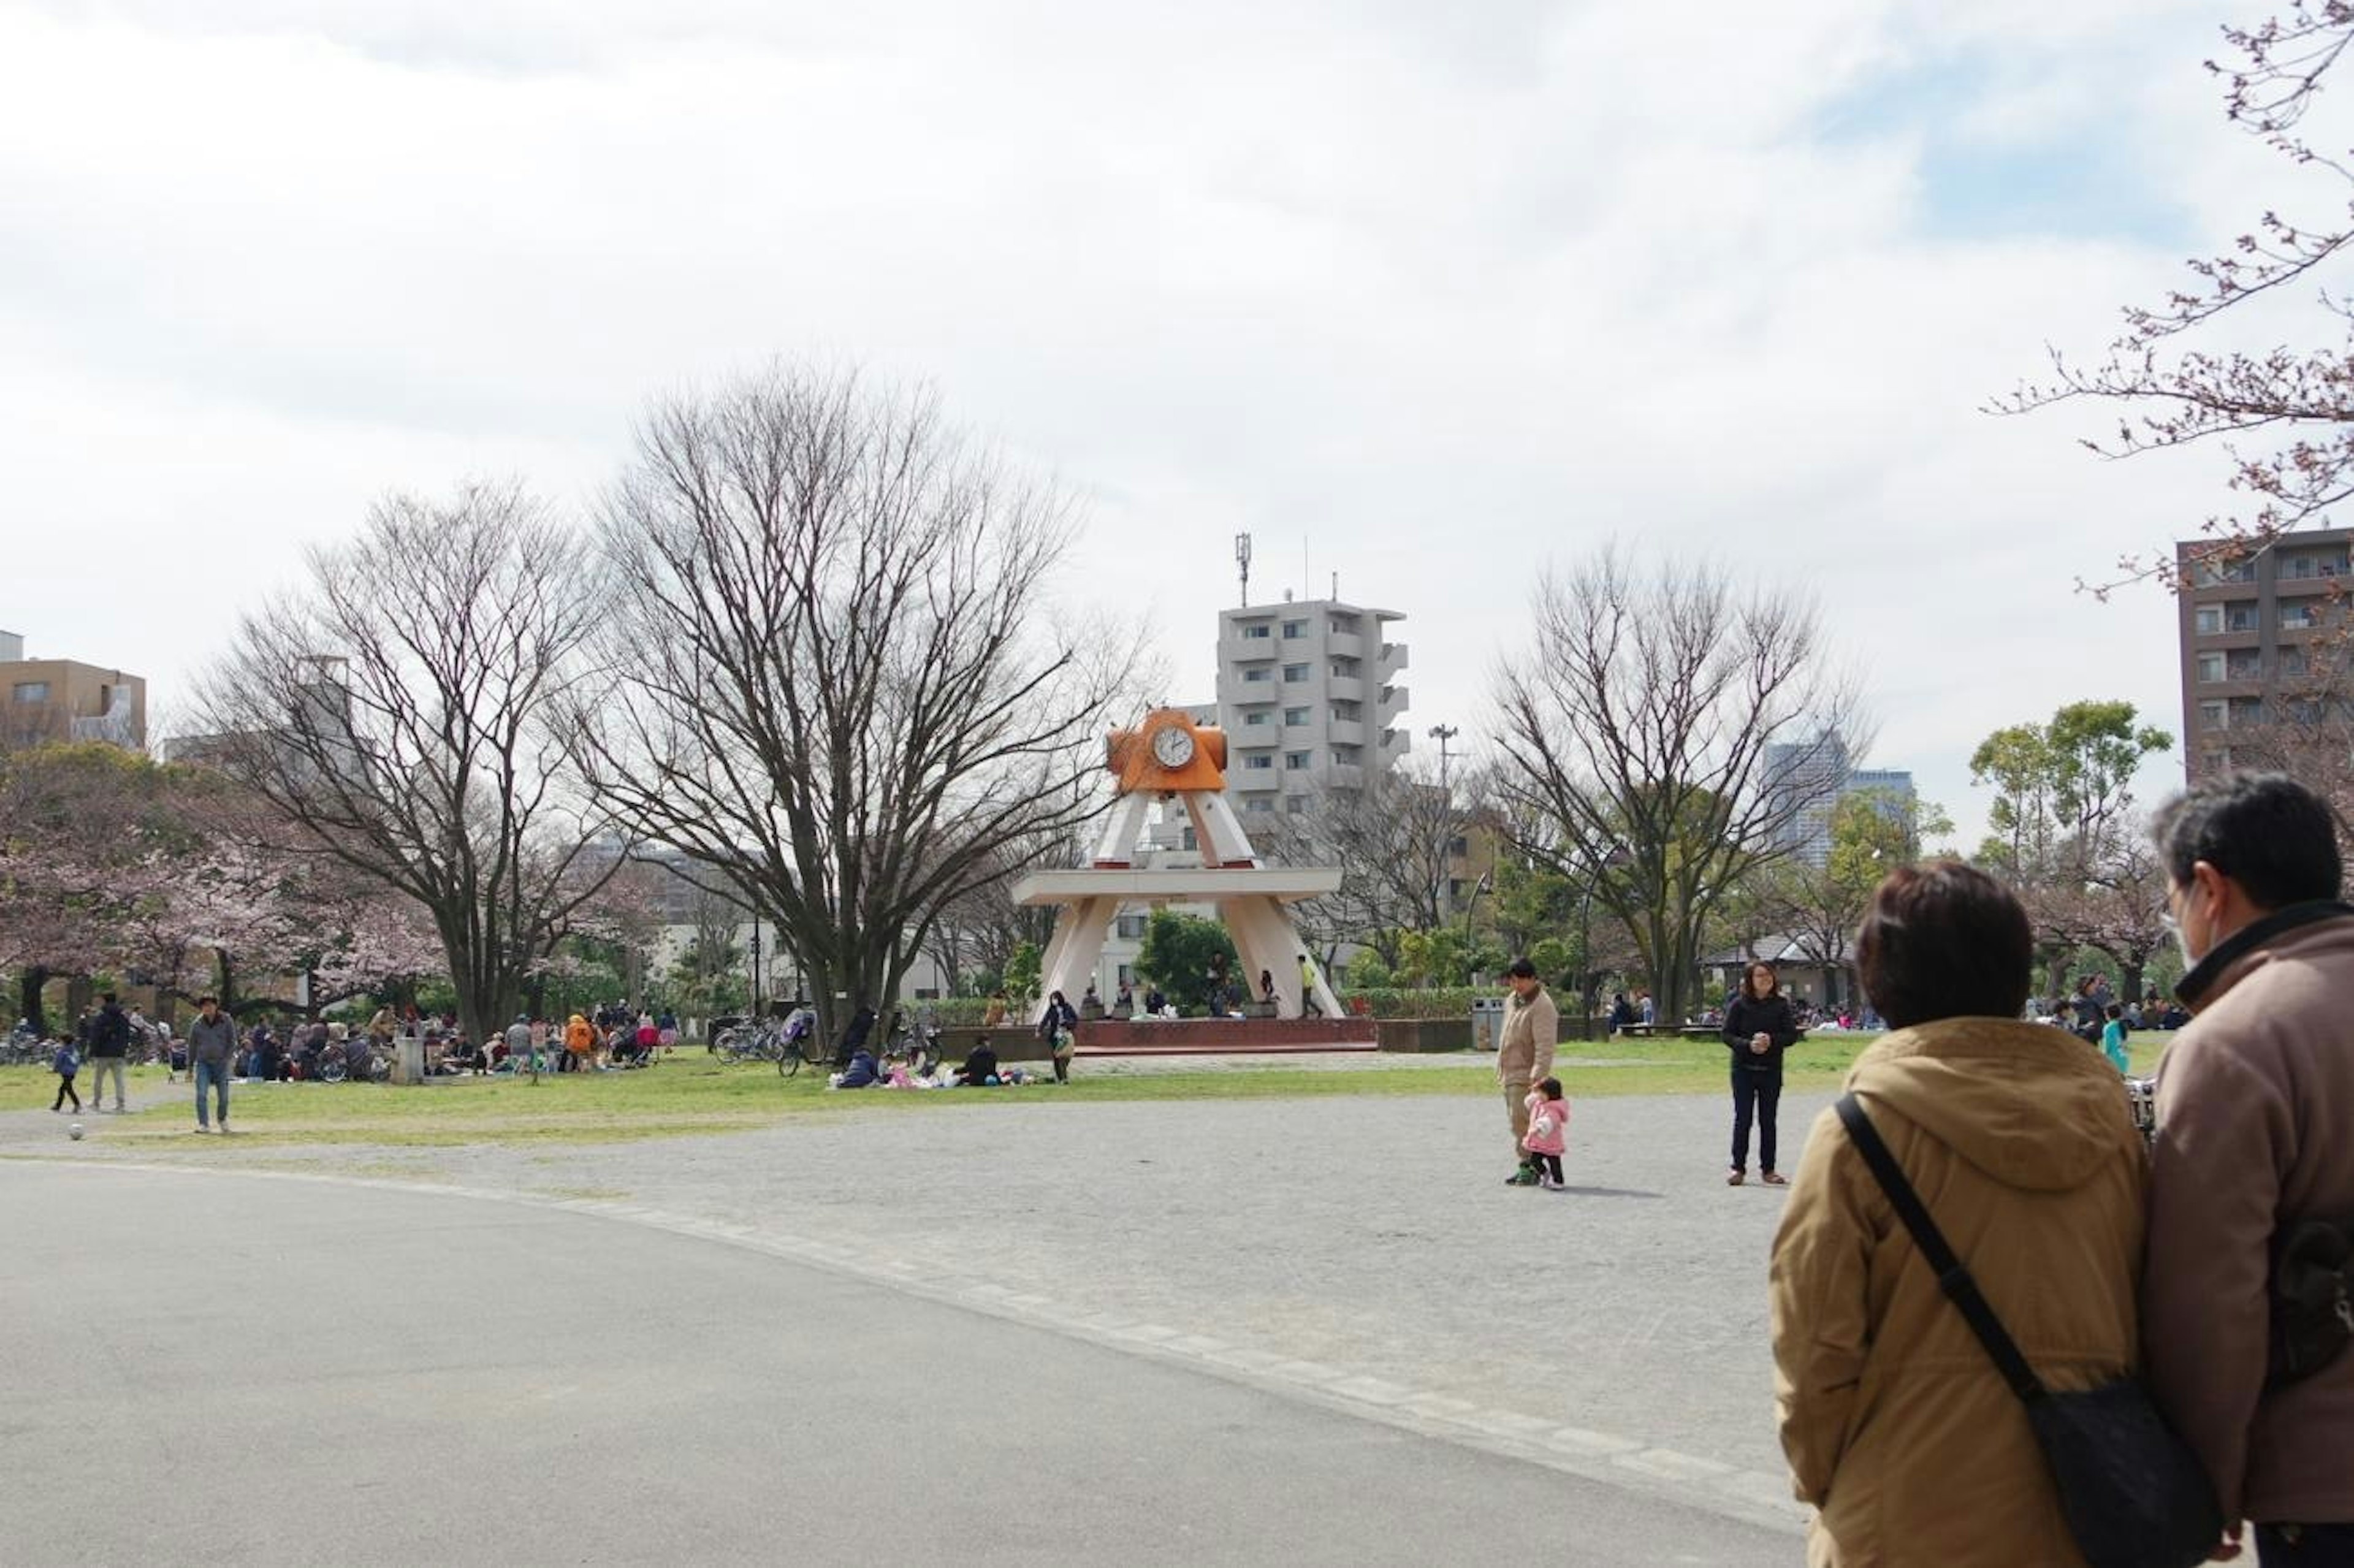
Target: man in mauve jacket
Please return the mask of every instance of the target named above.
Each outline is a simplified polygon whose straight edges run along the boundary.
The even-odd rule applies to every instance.
[[[1508,1001],[1497,1048],[1497,1070],[1508,1112],[1517,1166],[1507,1185],[1535,1186],[1539,1179],[1536,1159],[1522,1148],[1530,1122],[1526,1101],[1531,1086],[1551,1075],[1558,1044],[1558,1012],[1529,959],[1517,959],[1507,970]]]
[[[2209,1467],[2227,1520],[2253,1521],[2263,1564],[2354,1565],[2354,1352],[2296,1382],[2268,1387],[2269,1290],[2275,1242],[2293,1224],[2311,1219],[2354,1226],[2354,1040],[2347,1017],[2354,989],[2354,909],[2340,902],[2341,865],[2331,811],[2320,799],[2283,775],[2228,774],[2202,782],[2159,810],[2153,832],[2168,875],[2170,913],[2191,968],[2178,990],[2195,1017],[2168,1044],[2159,1070],[2144,1288],[2144,1337],[2151,1383],[2168,1416]]]

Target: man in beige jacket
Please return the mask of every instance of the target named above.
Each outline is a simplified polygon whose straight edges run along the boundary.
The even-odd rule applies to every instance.
[[[1497,1045],[1497,1069],[1509,1115],[1517,1168],[1508,1185],[1536,1186],[1538,1179],[1537,1160],[1522,1147],[1530,1125],[1526,1099],[1532,1086],[1551,1075],[1558,1040],[1558,1011],[1528,959],[1517,959],[1506,972],[1511,993]]]
[[[2301,1221],[2354,1226],[2354,914],[2339,898],[2342,870],[2332,814],[2323,800],[2282,774],[2228,774],[2206,780],[2159,810],[2152,832],[2168,875],[2169,912],[2191,967],[2177,991],[2195,1017],[2168,1045],[2159,1071],[2143,1297],[2145,1346],[2152,1385],[2168,1415],[2207,1465],[2227,1520],[2253,1521],[2264,1564],[2354,1565],[2354,1352],[2292,1383],[2269,1377],[2269,1292],[2275,1243]]]

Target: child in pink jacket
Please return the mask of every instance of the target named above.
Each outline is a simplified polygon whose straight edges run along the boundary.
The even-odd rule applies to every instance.
[[[1562,1158],[1564,1153],[1568,1109],[1559,1078],[1547,1077],[1531,1092],[1526,1100],[1529,1128],[1522,1147],[1542,1166],[1538,1185],[1545,1189],[1558,1191],[1564,1189]]]

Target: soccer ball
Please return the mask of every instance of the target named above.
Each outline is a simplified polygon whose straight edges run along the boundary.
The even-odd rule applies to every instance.
[[[83,1139],[85,1129],[80,1123],[77,1122],[70,1125],[68,1130],[70,1139],[78,1141]]]

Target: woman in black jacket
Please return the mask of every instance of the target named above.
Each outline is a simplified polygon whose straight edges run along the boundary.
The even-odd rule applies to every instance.
[[[1745,1173],[1753,1115],[1758,1125],[1761,1179],[1766,1185],[1787,1185],[1787,1181],[1776,1170],[1776,1118],[1785,1054],[1801,1036],[1792,1008],[1779,991],[1778,978],[1769,963],[1753,962],[1744,973],[1739,991],[1727,1008],[1722,1034],[1733,1055],[1731,1075],[1734,1113],[1729,1185],[1742,1185]]]
[[[1041,1040],[1047,1044],[1056,1083],[1067,1082],[1078,1016],[1060,990],[1052,993],[1040,1021],[1037,1032]]]

